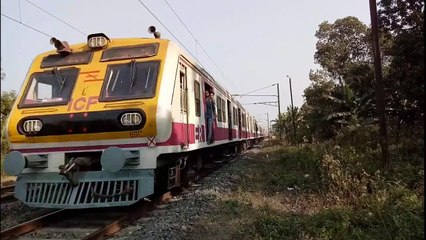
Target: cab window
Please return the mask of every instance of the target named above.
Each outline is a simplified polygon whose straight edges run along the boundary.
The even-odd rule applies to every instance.
[[[24,93],[23,97],[19,103],[18,107],[22,108],[29,107],[50,106],[59,105],[66,105],[68,102],[75,84],[75,82],[79,73],[79,69],[75,68],[61,69],[55,68],[52,70],[46,71],[33,74],[30,79]]]
[[[109,101],[120,100],[135,99],[150,98],[154,97],[159,66],[160,61],[140,62],[135,62],[133,59],[130,63],[110,65],[108,66],[103,84],[100,101]]]

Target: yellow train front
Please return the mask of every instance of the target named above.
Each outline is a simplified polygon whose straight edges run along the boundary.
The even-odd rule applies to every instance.
[[[155,31],[156,38],[110,39],[102,33],[89,35],[87,43],[72,45],[52,38],[51,42],[57,49],[38,56],[34,59],[8,120],[7,136],[12,150],[6,155],[4,165],[6,173],[17,176],[15,196],[29,206],[51,208],[85,208],[129,205],[161,189],[168,189],[182,183],[182,169],[188,169],[189,161],[199,169],[202,164],[202,148],[220,146],[224,153],[252,144],[261,137],[257,124],[229,94],[221,89],[202,69],[173,43],[160,38]],[[214,88],[223,99],[228,99],[228,107],[235,110],[228,118],[229,126],[224,122],[223,138],[209,146],[205,139],[205,120],[201,94],[206,87]],[[239,119],[230,119],[238,114]],[[241,115],[248,118],[241,121]],[[197,84],[187,84],[193,81]]]

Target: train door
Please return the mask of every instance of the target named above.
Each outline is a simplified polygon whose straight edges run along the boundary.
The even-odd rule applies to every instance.
[[[213,92],[213,87],[207,83],[204,83],[204,94],[203,92],[204,98],[203,96],[204,101],[204,105],[206,108],[206,99],[205,92]],[[209,132],[209,128],[206,115],[207,109],[204,110],[205,122],[206,129],[205,134],[206,134],[205,138],[207,142],[211,140],[209,139],[208,138]],[[213,122],[211,137],[214,141],[215,138],[214,133],[215,132],[214,129],[215,126]],[[216,108],[218,103],[216,101]]]
[[[228,120],[228,134],[229,140],[232,140],[232,125],[233,127],[232,121],[233,123],[232,114],[232,110],[231,112],[232,108],[231,103],[228,99],[227,104]]]
[[[188,105],[188,101],[187,74],[187,67],[181,62],[179,63],[180,73],[179,77],[180,87],[180,114],[181,118],[180,118],[182,125],[181,133],[182,131],[181,141],[182,147],[187,147],[189,144],[189,122]]]
[[[242,121],[241,116],[241,110],[242,109],[238,108],[238,136],[240,140],[242,136],[242,126],[241,119]]]

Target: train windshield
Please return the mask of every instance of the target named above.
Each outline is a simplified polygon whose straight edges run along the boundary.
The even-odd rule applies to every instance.
[[[33,74],[25,91],[24,97],[21,100],[19,107],[31,107],[59,105],[66,105],[68,102],[70,97],[78,75],[79,71],[77,68],[59,69],[55,68],[52,70],[46,71]]]
[[[154,98],[159,66],[160,61],[139,62],[135,62],[134,60],[129,63],[123,64],[108,65],[104,81],[100,101],[109,101],[122,100],[146,98]]]

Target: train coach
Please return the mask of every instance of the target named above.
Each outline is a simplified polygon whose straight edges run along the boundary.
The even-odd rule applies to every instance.
[[[38,55],[33,61],[8,119],[6,133],[12,151],[5,156],[4,168],[7,174],[17,176],[14,195],[28,206],[47,208],[86,208],[120,206],[130,205],[150,195],[187,183],[203,166],[214,158],[237,153],[263,139],[264,132],[253,117],[193,59],[176,44],[169,40],[162,39],[154,27],[149,27],[152,38],[110,39],[102,33],[88,35],[87,43],[72,45],[52,37],[51,42],[57,49]],[[207,90],[214,91],[217,110],[217,122],[214,128],[214,142],[210,144],[206,140],[205,100],[203,92]]]

